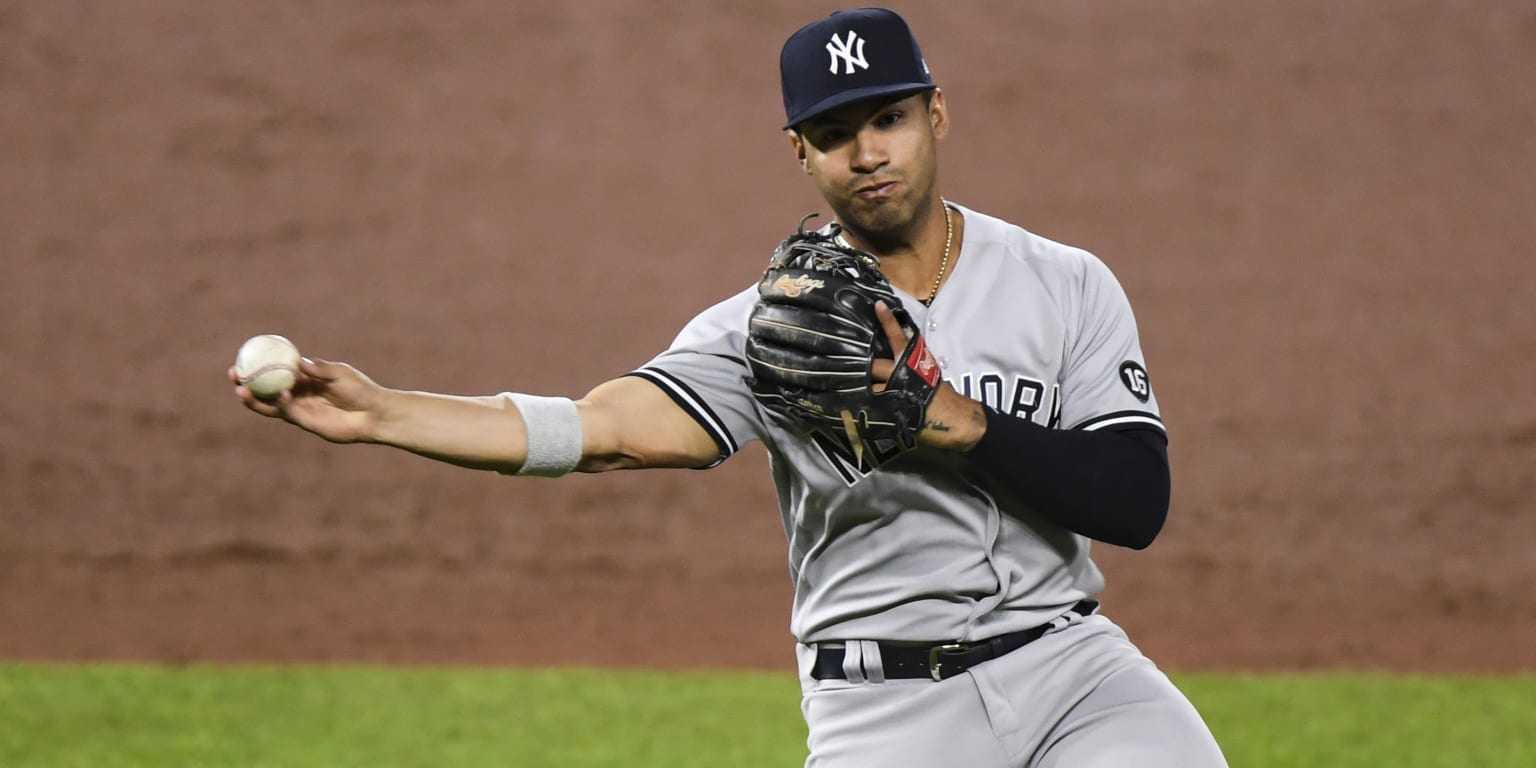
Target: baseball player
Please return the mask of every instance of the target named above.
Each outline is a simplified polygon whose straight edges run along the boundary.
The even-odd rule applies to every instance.
[[[1225,766],[1212,735],[1188,701],[1101,610],[1095,600],[1104,582],[1089,555],[1090,539],[1139,549],[1151,543],[1164,523],[1170,494],[1166,438],[1127,298],[1109,270],[1094,256],[947,200],[941,195],[935,148],[949,130],[949,110],[906,23],[890,10],[861,9],[816,20],[787,38],[780,61],[788,143],[835,215],[827,226],[788,237],[761,282],[695,316],[666,350],[639,369],[598,386],[579,400],[514,393],[469,398],[385,389],[344,363],[305,360],[296,386],[273,403],[235,389],[247,407],[338,442],[377,442],[467,467],[538,477],[639,467],[703,467],[719,464],[752,439],[767,446],[788,542],[809,766]]]

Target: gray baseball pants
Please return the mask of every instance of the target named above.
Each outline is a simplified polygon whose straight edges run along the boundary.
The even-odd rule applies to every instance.
[[[904,679],[884,680],[874,642],[845,642],[847,680],[813,680],[808,672],[816,650],[807,644],[798,646],[803,694],[802,709],[809,731],[807,768],[1224,768],[1227,764],[1208,727],[1184,695],[1133,645],[1122,630],[1105,616],[1069,614],[1073,621],[1012,652],[942,681]]]

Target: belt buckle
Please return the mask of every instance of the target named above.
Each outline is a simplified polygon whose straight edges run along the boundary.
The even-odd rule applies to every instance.
[[[928,659],[928,665],[931,677],[935,682],[943,679],[939,657],[941,653],[965,650],[968,646],[963,643],[950,643],[941,645],[932,646],[929,650]]]

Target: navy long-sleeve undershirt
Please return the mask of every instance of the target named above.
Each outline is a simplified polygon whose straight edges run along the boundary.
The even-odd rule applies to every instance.
[[[1166,438],[1160,431],[1145,427],[1088,431],[1051,429],[986,408],[987,430],[968,456],[998,482],[1028,502],[1032,510],[1067,529],[1096,540],[1142,550],[1153,542],[1166,520],[1170,499],[1171,481]]]

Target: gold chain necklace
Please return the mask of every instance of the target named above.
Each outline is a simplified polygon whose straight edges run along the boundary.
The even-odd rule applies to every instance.
[[[941,202],[943,206],[946,219],[946,240],[939,270],[927,298],[920,301],[924,305],[929,307],[935,298],[944,277],[950,257],[953,234],[953,227],[950,209],[947,202],[941,198]]]

